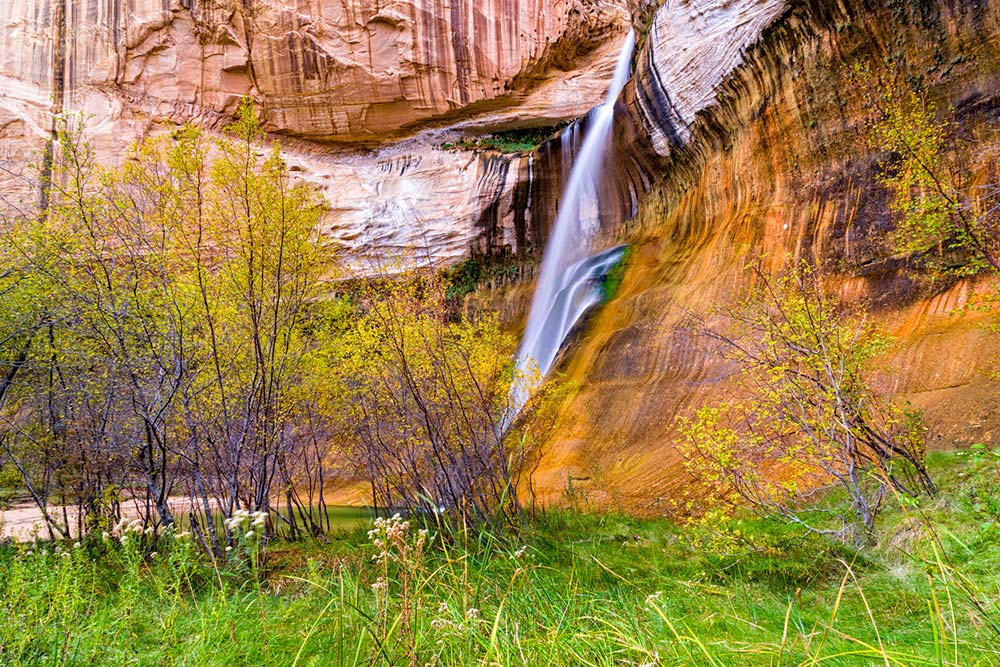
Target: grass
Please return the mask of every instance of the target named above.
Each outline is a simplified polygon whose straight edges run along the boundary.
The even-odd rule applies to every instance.
[[[162,541],[154,546],[94,539],[79,546],[8,545],[0,551],[0,665],[352,665],[356,664],[443,665],[990,665],[1000,664],[1000,636],[993,606],[1000,597],[1000,542],[995,528],[1000,481],[994,457],[984,450],[934,456],[932,468],[944,493],[920,507],[894,508],[884,516],[880,547],[862,553],[819,538],[805,537],[780,523],[750,518],[734,519],[711,526],[678,526],[663,520],[641,520],[618,515],[553,512],[535,519],[519,536],[465,535],[433,529],[423,538],[415,526],[382,523],[372,536],[357,527],[333,536],[328,543],[270,543],[265,570],[250,566],[262,546],[249,541],[216,570],[183,539]]]
[[[324,511],[314,506],[311,512],[313,522],[325,529],[340,532],[352,530],[369,529],[374,514],[370,508],[357,507],[353,506],[327,505]],[[177,512],[175,518],[177,531],[187,531],[191,529],[189,515],[183,512]],[[213,512],[212,517],[216,533],[220,535],[225,535],[225,518],[221,512]],[[301,514],[296,513],[297,529],[301,532],[308,532]],[[289,532],[286,524],[279,522],[274,526],[284,538]],[[281,511],[287,513],[287,507]]]

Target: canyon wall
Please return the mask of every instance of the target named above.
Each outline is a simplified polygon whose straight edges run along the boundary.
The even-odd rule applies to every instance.
[[[756,18],[746,13],[720,35],[713,12],[740,11],[740,2],[691,2],[667,2],[653,22],[619,129],[619,155],[634,154],[637,133],[651,137],[650,147],[664,158],[636,219],[621,227],[613,241],[630,240],[634,248],[618,295],[590,320],[561,368],[577,388],[564,407],[562,423],[535,482],[544,497],[557,498],[569,488],[596,503],[646,513],[670,513],[683,504],[689,483],[677,447],[676,417],[733,395],[732,369],[709,343],[681,325],[691,313],[707,314],[717,326],[726,321],[710,310],[730,307],[751,284],[747,262],[759,259],[772,274],[803,258],[822,268],[845,301],[868,303],[877,322],[895,338],[895,348],[882,362],[879,386],[925,412],[931,448],[977,443],[1000,444],[1000,384],[990,378],[1000,360],[996,315],[971,307],[991,286],[990,277],[929,283],[912,270],[912,258],[895,254],[887,239],[894,226],[888,195],[876,177],[889,155],[869,149],[865,140],[868,111],[862,98],[863,86],[851,75],[855,65],[924,94],[954,117],[956,157],[977,184],[996,183],[1000,132],[1000,2],[875,1],[742,2],[762,19],[759,38],[743,40]],[[687,51],[670,38],[686,23],[710,41]],[[714,80],[710,93],[682,73],[688,63]],[[734,39],[745,42],[745,56],[734,60],[717,50]]]
[[[331,206],[324,223],[331,241],[343,249],[347,271],[361,270],[368,259],[394,252],[440,265],[458,261],[475,246],[485,223],[522,229],[521,245],[530,244],[523,229],[541,228],[555,198],[533,198],[536,214],[525,212],[535,156],[441,149],[458,138],[513,128],[549,126],[579,118],[602,99],[629,19],[624,0],[401,0],[245,0],[10,0],[0,21],[0,193],[24,210],[38,203],[38,177],[57,114],[82,120],[101,164],[120,163],[130,142],[190,121],[214,132],[229,122],[241,97],[253,97],[267,130],[283,136],[286,157],[299,176],[318,185]],[[499,241],[515,246],[513,230]]]
[[[801,257],[823,267],[846,300],[864,300],[899,343],[886,365],[884,387],[926,410],[933,445],[998,440],[1000,392],[986,377],[1000,347],[984,313],[965,307],[987,288],[984,280],[922,283],[885,241],[893,226],[886,193],[875,178],[886,156],[870,150],[863,140],[866,110],[850,72],[856,63],[897,78],[955,111],[963,163],[983,183],[995,168],[1000,104],[1000,8],[995,0],[518,0],[243,0],[11,0],[0,24],[0,197],[27,209],[38,203],[36,169],[60,112],[80,112],[101,163],[120,163],[130,142],[188,121],[218,132],[243,96],[253,97],[270,132],[281,135],[286,160],[295,175],[318,186],[329,204],[323,226],[348,275],[365,274],[373,261],[451,265],[471,256],[489,262],[513,262],[520,282],[470,297],[502,310],[514,328],[527,311],[531,277],[557,211],[558,198],[588,123],[586,111],[602,102],[630,15],[639,35],[635,78],[619,101],[608,161],[601,244],[631,242],[633,249],[619,294],[581,329],[560,368],[576,387],[535,482],[546,499],[556,499],[570,486],[599,503],[649,513],[666,512],[687,484],[677,455],[675,417],[729,394],[731,371],[706,344],[678,326],[685,314],[732,303],[748,285],[747,258],[761,258],[773,272]],[[559,125],[575,121],[535,151],[459,150],[455,142],[498,131]]]
[[[258,100],[269,129],[307,138],[379,143],[437,117],[456,118],[483,107],[510,108],[557,70],[570,72],[628,20],[623,5],[605,0],[486,0],[443,3],[438,0],[373,1],[290,0],[10,0],[0,33],[0,73],[4,77],[5,97],[19,97],[42,113],[63,88],[68,106],[100,114],[99,105],[125,105],[133,112],[182,123],[193,118],[209,123],[228,116],[241,96],[250,95]]]

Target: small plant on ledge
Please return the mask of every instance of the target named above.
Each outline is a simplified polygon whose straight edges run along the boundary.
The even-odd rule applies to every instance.
[[[493,150],[504,154],[524,153],[536,150],[550,138],[568,124],[561,123],[556,125],[540,127],[501,131],[477,137],[465,137],[453,142],[446,142],[439,145],[441,150]]]

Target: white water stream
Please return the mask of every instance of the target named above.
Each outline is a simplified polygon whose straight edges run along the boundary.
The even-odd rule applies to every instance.
[[[600,281],[622,257],[625,248],[618,247],[591,257],[591,243],[599,228],[601,181],[606,151],[613,124],[615,104],[630,75],[630,67],[635,44],[634,32],[630,31],[621,52],[605,103],[595,110],[580,151],[573,165],[569,180],[560,200],[559,213],[545,251],[524,337],[517,357],[515,381],[511,389],[509,410],[502,426],[506,430],[552,368],[561,345],[581,316],[602,298]],[[564,148],[571,142],[567,137]]]

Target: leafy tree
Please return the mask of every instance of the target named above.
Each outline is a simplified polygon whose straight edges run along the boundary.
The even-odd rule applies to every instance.
[[[868,322],[862,308],[840,308],[823,292],[822,281],[805,264],[793,272],[773,280],[755,269],[758,284],[747,299],[726,315],[727,333],[700,324],[700,332],[718,342],[737,370],[738,394],[732,400],[702,409],[679,425],[685,437],[682,447],[689,470],[702,482],[721,491],[723,498],[742,500],[764,514],[777,514],[805,528],[859,544],[874,542],[876,520],[887,490],[912,497],[936,491],[923,462],[923,432],[918,414],[898,409],[878,396],[865,377],[869,362],[886,349],[887,341]],[[846,495],[847,504],[819,510],[808,501],[835,487]]]
[[[437,275],[412,275],[406,278],[388,278],[365,287],[361,296],[363,314],[329,359],[330,376],[336,378],[345,412],[343,428],[350,458],[368,481],[377,505],[431,513],[444,509],[475,523],[497,520],[510,523],[520,516],[519,487],[535,453],[518,434],[504,432],[500,425],[507,410],[515,341],[488,315],[476,321],[450,319],[446,299],[447,284]]]
[[[891,194],[891,209],[898,225],[891,239],[897,252],[915,255],[932,279],[947,275],[970,276],[988,272],[993,279],[991,288],[982,298],[979,309],[994,312],[986,328],[994,333],[1000,330],[995,310],[1000,300],[1000,284],[995,280],[1000,273],[1000,169],[996,147],[987,145],[976,150],[983,164],[976,165],[974,156],[969,156],[961,163],[957,128],[951,120],[944,119],[936,105],[924,95],[907,88],[878,81],[865,69],[860,68],[853,73],[871,113],[868,143],[875,150],[889,152],[892,157],[884,166],[878,178]],[[990,377],[997,379],[1000,373],[994,369]]]
[[[42,461],[60,456],[47,444],[30,446],[31,460],[26,456],[16,421],[11,418],[18,413],[21,398],[31,385],[33,361],[53,325],[56,315],[45,297],[42,282],[32,270],[30,261],[11,240],[24,229],[25,220],[15,208],[13,213],[2,215],[3,233],[0,237],[0,265],[4,266],[0,278],[0,393],[0,467],[8,473],[15,471],[47,521],[49,535],[69,536],[69,523],[49,511],[49,499],[53,486],[51,468],[39,465]],[[31,475],[36,468],[47,468],[48,474],[39,476]]]
[[[960,169],[953,161],[956,152],[955,129],[950,122],[942,119],[936,104],[925,96],[908,89],[873,81],[871,74],[859,69],[855,74],[872,115],[868,139],[870,147],[893,155],[878,178],[892,195],[891,208],[898,222],[893,242],[898,251],[926,256],[935,270],[970,275],[986,269],[1000,271],[1000,182],[994,166],[988,175],[990,182],[984,185],[974,183],[969,169]],[[959,265],[948,267],[943,263],[946,254],[958,252],[964,257]]]
[[[289,393],[302,377],[302,360],[314,342],[304,335],[311,313],[311,303],[323,293],[322,281],[330,270],[329,257],[319,237],[320,202],[309,188],[292,182],[276,145],[262,158],[256,151],[263,132],[248,102],[242,106],[239,119],[229,130],[231,137],[216,143],[221,156],[214,161],[196,243],[189,248],[205,346],[212,362],[207,383],[191,388],[188,405],[202,428],[198,441],[216,444],[210,452],[226,452],[226,459],[212,462],[227,480],[228,492],[221,502],[227,514],[241,505],[256,511],[269,509],[273,481],[285,465],[291,432],[287,427],[294,404]]]
[[[132,146],[120,167],[99,166],[78,121],[62,128],[53,161],[47,210],[34,216],[11,215],[0,237],[0,253],[8,269],[0,280],[0,467],[13,465],[56,536],[110,528],[124,513],[141,518],[144,530],[155,532],[184,518],[202,547],[219,555],[238,542],[246,512],[265,512],[292,537],[329,529],[323,490],[333,476],[351,472],[369,480],[377,504],[421,511],[444,507],[472,521],[512,521],[520,515],[524,475],[537,465],[539,445],[553,419],[527,420],[509,433],[500,424],[506,412],[514,342],[492,317],[456,320],[446,298],[447,285],[442,275],[381,276],[361,283],[347,299],[332,282],[332,257],[319,232],[322,203],[311,189],[292,180],[276,146],[268,147],[252,106],[247,102],[222,136],[210,137],[192,126]],[[75,521],[66,507],[78,506]]]
[[[39,486],[36,500],[43,509],[54,489],[87,509],[85,513],[118,515],[117,499],[126,498],[150,525],[174,523],[171,496],[181,493],[199,501],[200,520],[192,524],[206,544],[221,549],[211,516],[219,510],[228,519],[236,509],[268,510],[275,478],[291,446],[289,388],[301,380],[300,360],[313,343],[302,332],[328,267],[326,250],[319,240],[320,203],[310,189],[292,182],[276,147],[261,152],[262,131],[248,102],[225,136],[211,142],[190,126],[135,146],[121,168],[101,168],[79,130],[64,129],[51,184],[51,204],[44,214],[7,229],[4,240],[36,285],[30,312],[46,323],[46,337],[34,336],[23,389],[8,411],[13,442],[7,452],[20,465],[28,488]],[[124,490],[108,508],[102,500],[112,488]]]

